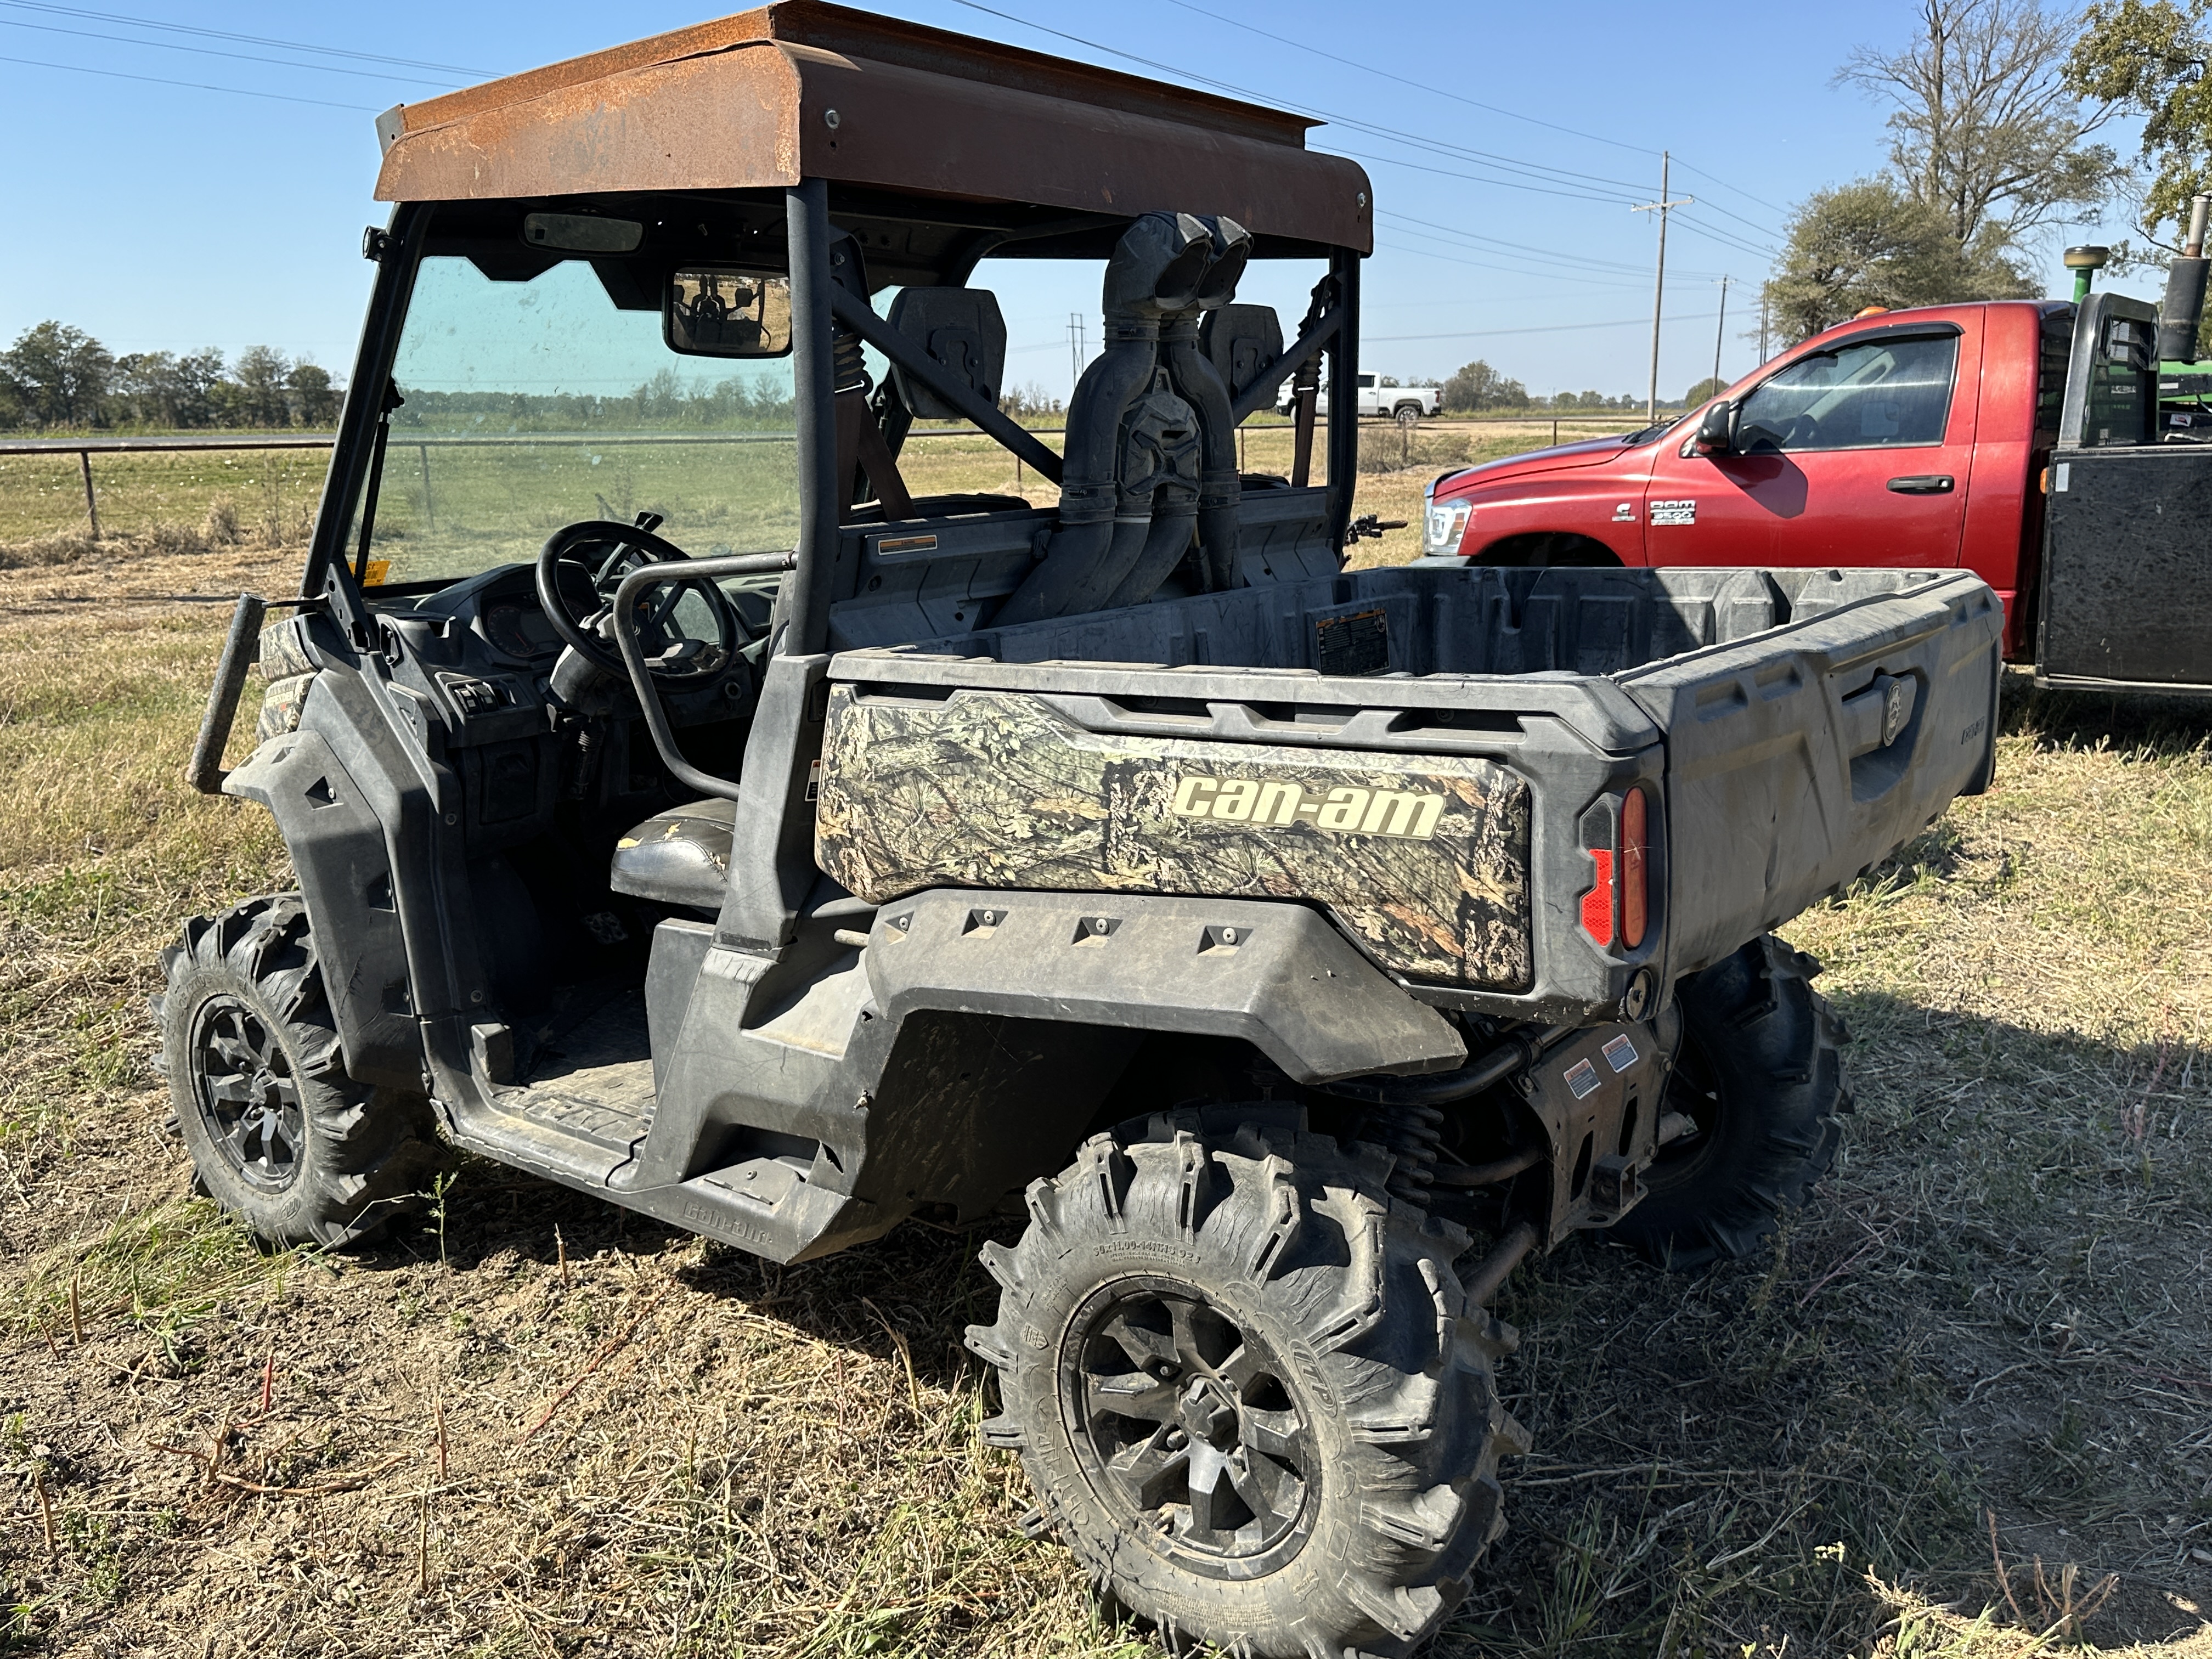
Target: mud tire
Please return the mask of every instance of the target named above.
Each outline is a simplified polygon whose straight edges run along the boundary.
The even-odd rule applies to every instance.
[[[1682,1049],[1663,1107],[1696,1120],[1701,1133],[1687,1143],[1665,1147],[1644,1177],[1648,1196],[1611,1231],[1662,1266],[1684,1271],[1753,1253],[1788,1212],[1801,1207],[1832,1166],[1841,1139],[1840,1116],[1854,1109],[1839,1052],[1849,1036],[1839,1017],[1810,984],[1820,964],[1768,934],[1683,982],[1678,993],[1685,1024]]]
[[[301,899],[293,893],[254,900],[187,923],[181,940],[161,953],[167,989],[152,1000],[177,1126],[195,1165],[198,1189],[245,1220],[256,1234],[277,1245],[346,1246],[368,1241],[418,1202],[445,1155],[424,1097],[360,1084],[347,1074]]]
[[[1016,1246],[988,1245],[981,1259],[1003,1289],[997,1323],[969,1329],[969,1344],[997,1370],[1004,1413],[983,1426],[988,1443],[1019,1453],[1040,1502],[1026,1527],[1063,1540],[1106,1601],[1152,1623],[1174,1648],[1204,1641],[1254,1659],[1404,1656],[1425,1638],[1466,1593],[1473,1565],[1504,1528],[1497,1463],[1528,1443],[1495,1392],[1494,1364],[1518,1345],[1510,1329],[1467,1302],[1451,1263],[1468,1244],[1463,1231],[1389,1197],[1390,1154],[1305,1130],[1298,1109],[1263,1104],[1183,1109],[1091,1139],[1069,1170],[1028,1189],[1030,1224]],[[1093,1381],[1143,1382],[1110,1375],[1121,1364],[1144,1365],[1123,1337],[1102,1334],[1101,1311],[1181,1296],[1194,1308],[1174,1332],[1212,1330],[1219,1358],[1163,1374],[1156,1389],[1106,1391],[1119,1403],[1234,1393],[1232,1439],[1249,1480],[1261,1449],[1294,1443],[1295,1504],[1248,1507],[1251,1549],[1206,1552],[1187,1450],[1180,1508],[1171,1473],[1150,1476],[1166,1494],[1149,1512],[1098,1449],[1102,1431],[1147,1447],[1173,1447],[1176,1418],[1098,1410]],[[1147,1521],[1146,1515],[1174,1516],[1176,1533]]]

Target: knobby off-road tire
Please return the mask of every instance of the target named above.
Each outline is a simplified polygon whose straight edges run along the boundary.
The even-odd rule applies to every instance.
[[[303,903],[296,894],[252,900],[186,924],[181,941],[161,953],[167,989],[152,1001],[177,1122],[196,1169],[199,1189],[273,1243],[335,1246],[365,1241],[416,1204],[443,1158],[426,1099],[356,1082],[346,1073]]]
[[[998,1370],[1004,1413],[984,1425],[988,1443],[1019,1452],[1041,1503],[1029,1529],[1057,1532],[1100,1591],[1159,1627],[1173,1645],[1194,1638],[1256,1659],[1404,1655],[1466,1594],[1471,1566],[1504,1526],[1497,1461],[1528,1443],[1496,1395],[1492,1365],[1517,1345],[1513,1332],[1466,1301],[1451,1262],[1468,1243],[1462,1229],[1389,1198],[1389,1153],[1303,1130],[1296,1109],[1261,1105],[1181,1109],[1091,1139],[1066,1172],[1028,1189],[1030,1224],[1016,1247],[987,1246],[981,1258],[1004,1291],[996,1325],[969,1328],[969,1344]]]
[[[1838,1051],[1849,1035],[1829,1004],[1810,987],[1820,964],[1769,934],[1689,979],[1678,991],[1684,1022],[1683,1046],[1663,1106],[1696,1123],[1697,1133],[1665,1146],[1644,1177],[1648,1195],[1612,1231],[1662,1265],[1686,1270],[1753,1253],[1788,1211],[1801,1206],[1832,1164],[1840,1140],[1840,1116],[1854,1109]]]

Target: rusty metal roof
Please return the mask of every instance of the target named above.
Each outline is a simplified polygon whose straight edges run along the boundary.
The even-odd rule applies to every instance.
[[[812,0],[779,3],[389,111],[377,124],[386,149],[376,197],[398,201],[533,198],[615,192],[781,187],[811,176],[874,190],[1130,216],[1157,210],[1227,214],[1265,238],[1371,250],[1371,185],[1357,163],[1305,149],[1303,117]]]

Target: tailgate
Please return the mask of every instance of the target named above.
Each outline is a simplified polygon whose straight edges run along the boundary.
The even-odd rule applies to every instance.
[[[1876,864],[1936,818],[1956,795],[1985,788],[1993,766],[1996,702],[2001,668],[2002,607],[1987,585],[1968,574],[1864,570],[1772,573],[1784,582],[1801,584],[1790,623],[1733,644],[1719,646],[1613,677],[1665,730],[1670,972],[1690,973],[1787,921],[1827,891]]]

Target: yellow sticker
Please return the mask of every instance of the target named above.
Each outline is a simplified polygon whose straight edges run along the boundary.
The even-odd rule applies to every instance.
[[[381,586],[386,582],[390,562],[389,559],[370,559],[366,565],[366,573],[362,585],[368,586]]]

